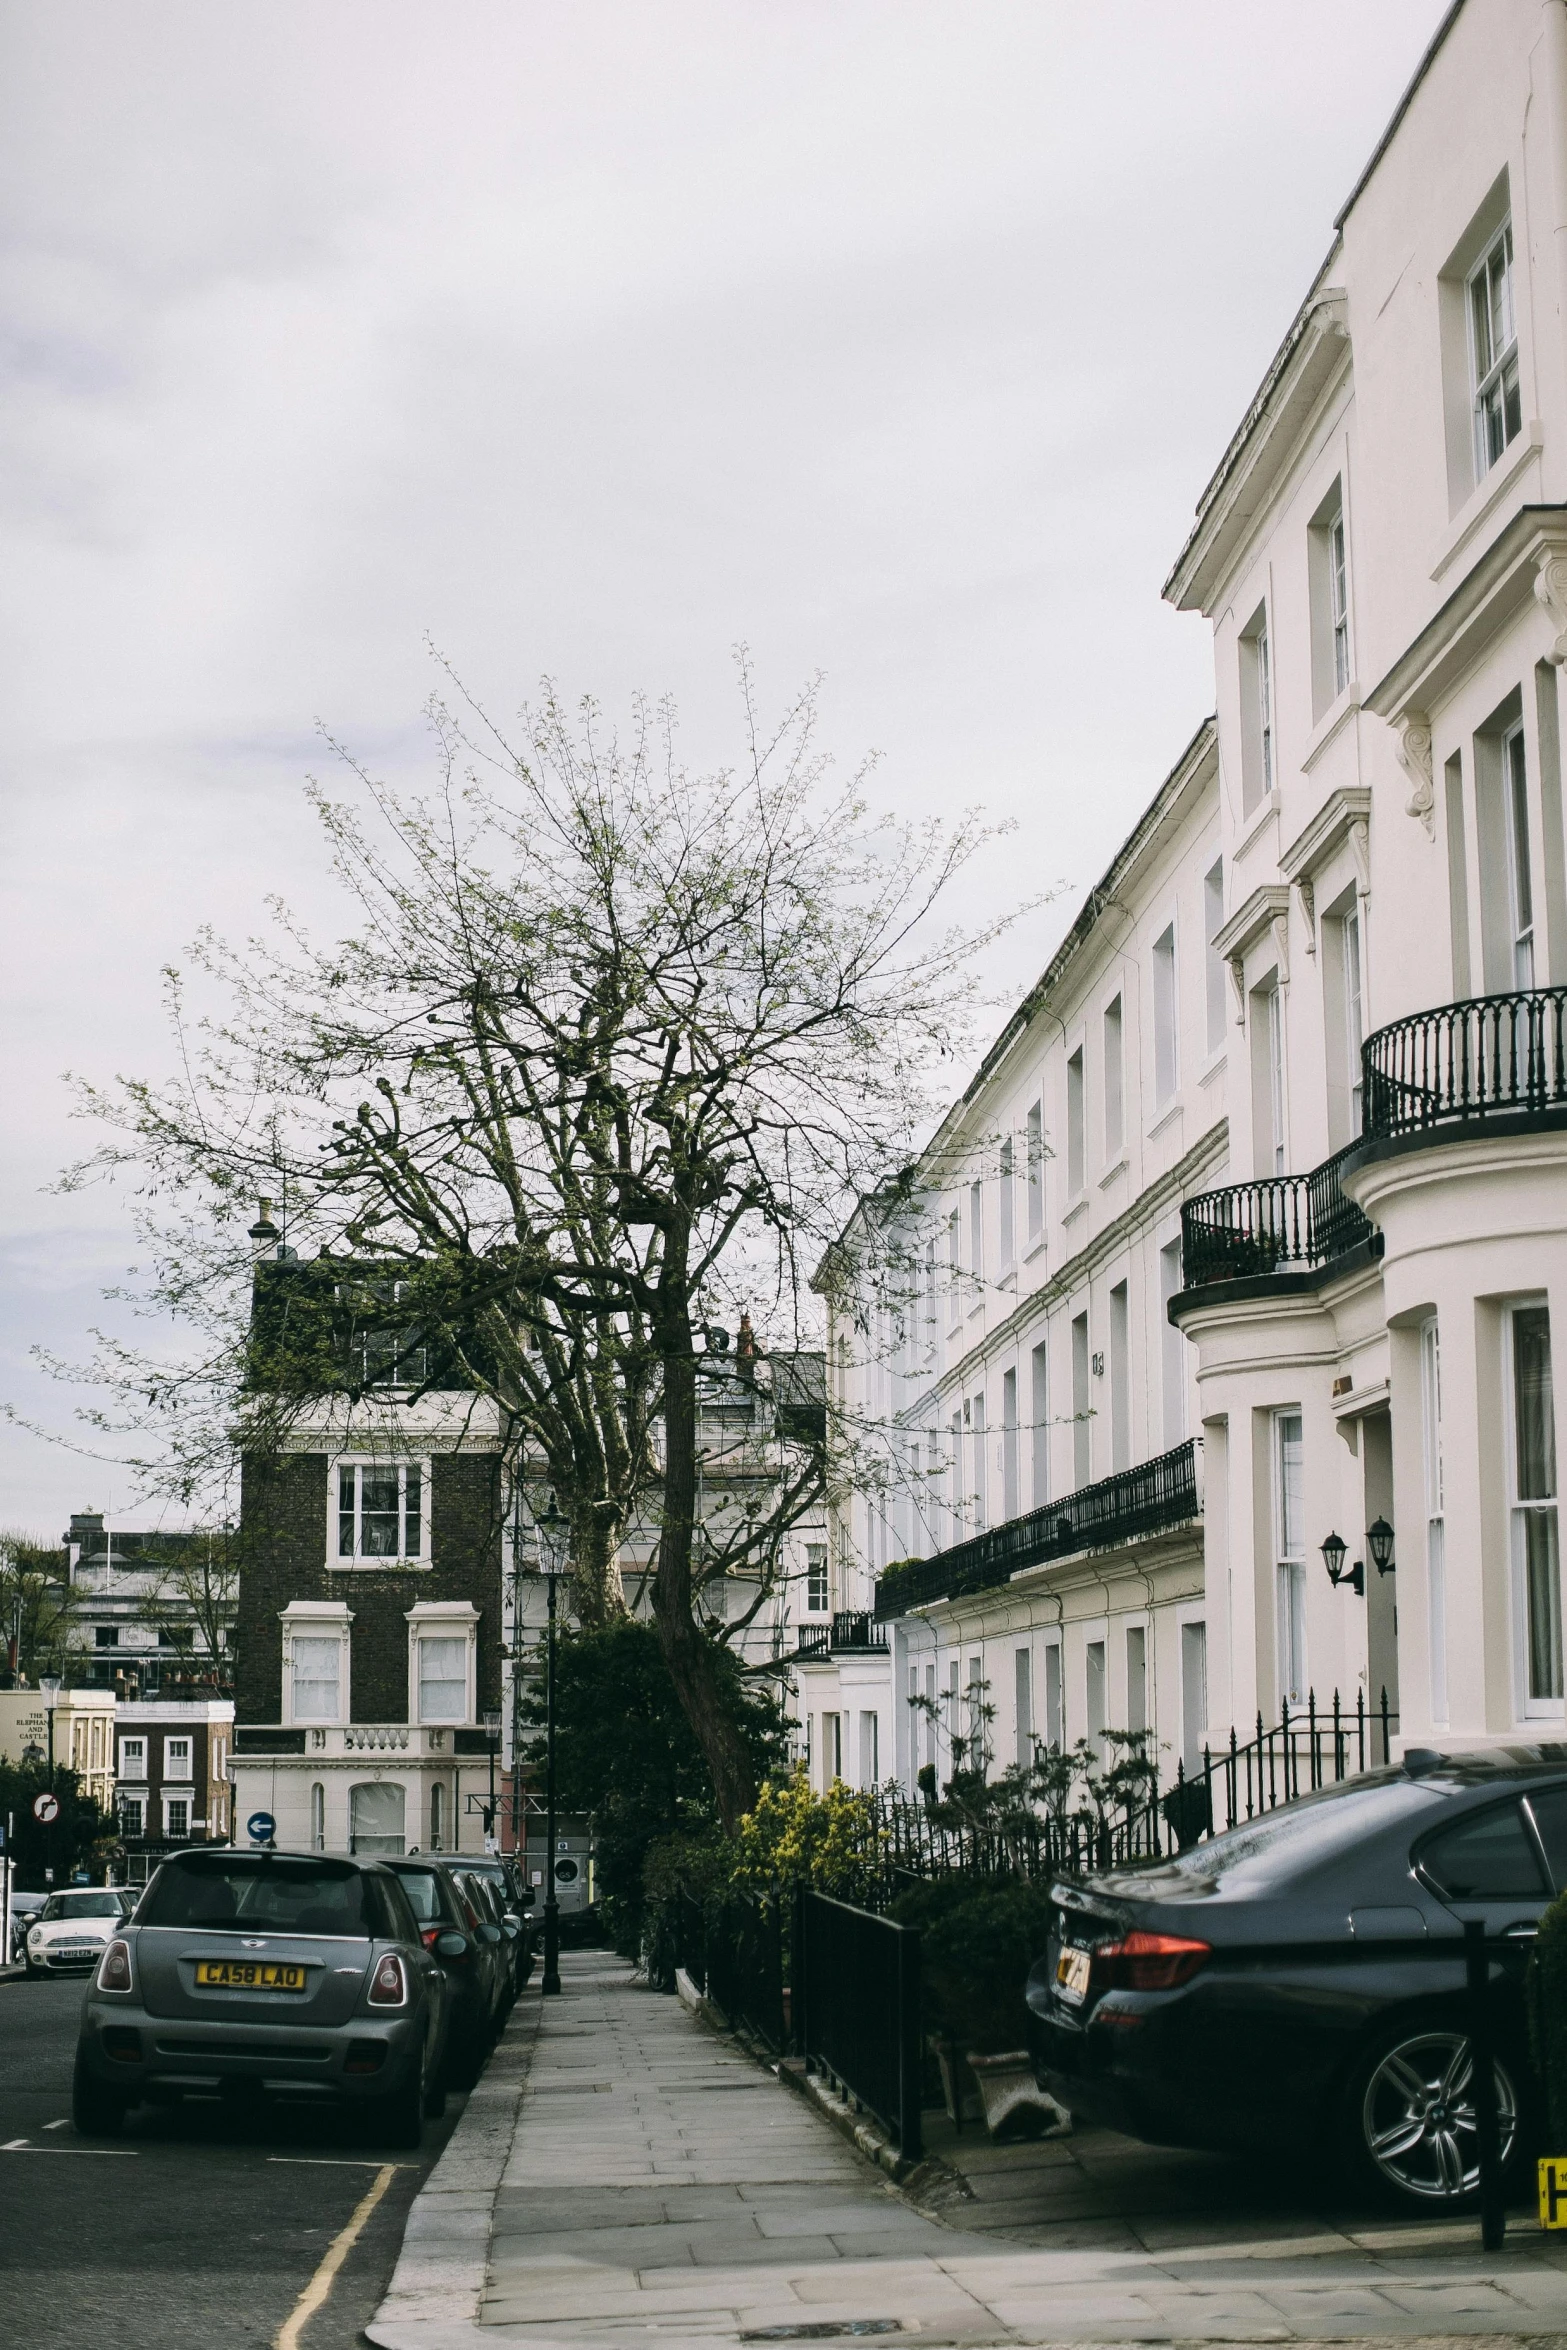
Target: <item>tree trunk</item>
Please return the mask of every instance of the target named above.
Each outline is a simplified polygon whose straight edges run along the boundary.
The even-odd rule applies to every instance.
[[[666,1452],[662,1530],[653,1589],[653,1612],[662,1652],[679,1701],[708,1764],[722,1826],[732,1834],[743,1815],[755,1807],[758,1787],[751,1759],[720,1676],[716,1648],[694,1618],[691,1569],[696,1493],[696,1384],[694,1360],[689,1348],[665,1354],[663,1403]]]
[[[572,1603],[578,1622],[585,1629],[598,1630],[626,1613],[619,1564],[619,1533],[604,1511],[587,1505],[571,1511],[572,1533]]]

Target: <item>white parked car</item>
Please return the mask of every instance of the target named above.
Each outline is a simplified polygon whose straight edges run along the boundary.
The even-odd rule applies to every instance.
[[[76,1888],[51,1894],[37,1921],[27,1931],[25,1946],[26,1973],[30,1979],[47,1974],[91,1971],[113,1935],[135,1907],[130,1894],[116,1889]]]

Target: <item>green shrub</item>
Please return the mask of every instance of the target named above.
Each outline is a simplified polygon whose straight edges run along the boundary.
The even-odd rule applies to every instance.
[[[961,2052],[998,2053],[1026,2046],[1028,2018],[1024,1995],[1028,1971],[1046,1946],[1051,1905],[1045,1885],[1017,1878],[978,1878],[956,1875],[927,1881],[899,1897],[891,1912],[898,1922],[920,1929],[924,2007],[926,2027],[956,2044]]]
[[[1526,1994],[1530,2035],[1535,2067],[1546,2089],[1551,2148],[1567,2151],[1567,1898],[1566,1894],[1555,1901],[1542,1918],[1527,1973]]]

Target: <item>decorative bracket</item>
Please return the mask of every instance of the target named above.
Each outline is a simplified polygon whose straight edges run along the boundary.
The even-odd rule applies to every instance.
[[[1547,657],[1555,665],[1567,665],[1567,558],[1558,553],[1542,553],[1539,558],[1534,585],[1535,597],[1548,615],[1557,633]]]
[[[1246,1022],[1245,953],[1237,953],[1229,956],[1226,962],[1236,1002],[1236,1023],[1244,1031]]]
[[[1296,887],[1303,914],[1305,935],[1304,939],[1305,951],[1309,957],[1315,957],[1317,949],[1314,880],[1311,875],[1302,873],[1296,877]]]
[[[1432,733],[1429,719],[1423,710],[1407,710],[1395,721],[1398,757],[1412,786],[1406,804],[1406,812],[1421,822],[1429,838],[1434,839],[1434,799]],[[1555,565],[1561,570],[1567,587],[1567,562]],[[1369,894],[1369,880],[1362,881],[1362,894]],[[1567,628],[1567,607],[1561,625]],[[1566,636],[1560,642],[1567,645]]]
[[[1289,933],[1287,904],[1272,917],[1271,929],[1277,960],[1277,977],[1279,986],[1288,988],[1289,980]]]

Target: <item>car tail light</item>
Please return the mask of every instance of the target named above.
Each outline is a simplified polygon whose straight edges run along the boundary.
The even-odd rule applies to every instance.
[[[400,2006],[406,2004],[408,1996],[407,1980],[402,1961],[395,1953],[388,1953],[377,1963],[368,1996],[370,2004],[385,2006]]]
[[[122,1940],[116,1939],[109,1942],[99,1963],[95,1985],[101,1991],[128,1993],[132,1990],[132,1973],[129,1946]]]
[[[425,1948],[432,1951],[443,1929],[438,1924],[421,1929],[421,1939]]]
[[[1138,1929],[1094,1949],[1092,1965],[1094,1983],[1101,1989],[1168,1990],[1185,1984],[1200,1970],[1212,1952],[1206,1942]]]

